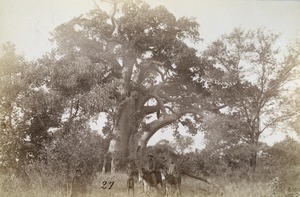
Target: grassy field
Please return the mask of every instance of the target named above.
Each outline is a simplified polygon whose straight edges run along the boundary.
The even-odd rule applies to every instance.
[[[182,186],[181,188],[183,197],[200,197],[204,196],[215,197],[268,197],[278,196],[272,194],[272,188],[270,184],[266,183],[252,183],[244,181],[239,181],[234,183],[222,180],[212,180],[212,183],[219,186],[214,187],[198,180],[193,179],[189,177],[184,176],[182,179]],[[91,184],[89,191],[91,192],[86,196],[95,197],[120,197],[127,196],[126,186],[127,174],[98,174],[92,185]],[[18,186],[18,183],[15,183],[13,190],[7,191],[0,191],[0,196],[15,197],[66,197],[70,195],[67,190],[59,189],[56,190],[52,189],[48,189],[42,186],[42,182],[41,184],[32,186],[32,189],[25,191],[21,191]],[[142,187],[138,182],[135,186],[135,197],[142,197],[147,195],[142,193]]]
[[[110,174],[101,174],[94,183],[92,193],[91,197],[92,196],[110,196],[112,197],[127,196],[126,185],[127,175],[123,174],[114,174],[116,175]],[[210,187],[206,184],[204,184],[199,181],[195,180],[185,177],[183,177],[182,186],[182,192],[183,196],[192,197],[208,196],[208,191]],[[140,197],[147,196],[143,193],[142,189],[142,185],[138,183],[135,186],[135,196],[142,196]],[[114,185],[109,189],[110,190],[101,188],[103,180],[104,181],[114,181]]]

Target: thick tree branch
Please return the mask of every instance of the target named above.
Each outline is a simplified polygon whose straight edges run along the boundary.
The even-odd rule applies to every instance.
[[[112,26],[113,26],[111,35],[113,36],[117,36],[118,34],[118,25],[115,20],[115,16],[117,8],[117,1],[114,1],[113,4],[113,12],[111,16],[111,18]]]
[[[229,105],[224,104],[219,106],[215,106],[217,105],[215,104],[214,103],[215,107],[211,107],[213,108],[209,109],[210,111],[219,112],[219,110],[220,110],[228,106]]]
[[[160,106],[158,105],[154,105],[156,106],[143,106],[142,109],[142,113],[143,115],[147,115],[157,112],[159,109],[160,111]]]
[[[131,79],[134,65],[136,61],[136,57],[132,54],[126,54],[123,61],[122,73],[123,77],[125,83],[129,83]]]
[[[162,66],[166,63],[165,62],[161,63],[163,62],[159,62],[152,60],[148,60],[149,62],[148,64],[141,68],[141,69],[137,78],[137,82],[140,83],[144,81],[147,77],[146,73],[150,70],[150,71],[154,71],[158,73],[161,77],[162,81],[166,80],[165,79],[165,75],[161,72],[157,66]]]
[[[111,1],[102,0],[103,2],[107,2],[108,3],[113,4],[113,8],[112,13],[110,17],[113,29],[112,27],[111,35],[113,35],[111,36],[118,35],[118,26],[115,20],[115,13],[116,15],[118,1],[115,0]],[[98,10],[102,11],[98,4],[94,1],[96,0],[92,0],[95,6]]]
[[[194,174],[190,173],[185,170],[181,170],[181,173],[193,178],[199,180],[206,182],[207,184],[211,184],[209,180],[201,176],[197,175],[197,176]]]
[[[106,63],[110,64],[114,70],[121,70],[122,68],[122,67],[119,63],[115,58],[112,58],[112,55],[105,52],[106,53],[101,53],[99,54],[99,58]]]
[[[201,110],[199,109],[184,109],[179,112],[164,116],[164,118],[162,119],[155,120],[148,124],[147,123],[148,129],[148,130],[150,133],[154,132],[154,133],[160,129],[170,124],[175,122],[181,117],[189,113],[196,115],[194,114],[196,114],[202,117],[203,115]]]
[[[252,119],[249,114],[248,112],[248,108],[246,107],[244,103],[242,103],[242,106],[243,110],[245,113],[247,121],[247,125],[250,131],[251,129],[252,131]]]
[[[159,106],[161,111],[162,111],[163,115],[164,116],[168,115],[167,114],[166,110],[164,106],[164,104],[162,100],[157,94],[153,93],[149,93],[150,96],[154,97],[157,102]]]
[[[173,113],[175,113],[175,111],[169,106],[164,106],[165,108],[169,110]]]
[[[193,109],[185,109],[187,110],[182,110],[182,111],[176,114],[168,115],[164,116],[164,118],[153,121],[147,125],[148,130],[146,131],[148,134],[146,138],[145,139],[145,143],[147,143],[156,132],[160,129],[170,124],[175,122],[181,118],[179,117],[181,117],[186,114],[189,113],[197,114],[202,116],[202,114],[200,111]]]

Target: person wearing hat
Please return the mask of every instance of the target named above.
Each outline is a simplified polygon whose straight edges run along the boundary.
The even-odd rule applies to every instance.
[[[157,185],[156,174],[156,164],[155,160],[154,155],[150,153],[149,155],[148,153],[148,169],[151,175],[153,182],[154,185]]]

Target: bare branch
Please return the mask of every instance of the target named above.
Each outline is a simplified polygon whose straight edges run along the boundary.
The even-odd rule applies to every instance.
[[[228,106],[227,104],[222,104],[224,105],[216,106],[215,104],[215,107],[208,109],[211,111],[218,111]]]
[[[102,1],[113,5],[113,8],[112,13],[110,17],[112,25],[113,29],[112,27],[112,31],[111,33],[112,37],[114,37],[118,35],[118,24],[117,24],[115,19],[115,15],[117,11],[117,6],[119,2],[118,0],[106,1],[108,0],[100,0]],[[94,1],[96,0],[92,0],[97,9],[102,11],[98,4]]]
[[[92,0],[95,6],[98,10],[103,11],[101,9],[95,1],[96,0]]]
[[[261,134],[262,133],[268,128],[276,124],[276,123],[290,119],[292,116],[296,114],[296,112],[292,112],[292,113],[287,114],[276,118],[268,124],[262,129],[261,130],[259,133]]]
[[[76,106],[74,114],[73,113],[72,118],[75,118],[77,116],[79,109],[79,98],[76,103]]]

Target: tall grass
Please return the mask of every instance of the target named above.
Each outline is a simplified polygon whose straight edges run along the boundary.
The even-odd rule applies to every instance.
[[[286,193],[286,195],[282,193],[276,193],[276,183],[272,182],[247,181],[243,180],[237,181],[229,181],[225,179],[217,178],[213,179],[211,185],[189,177],[183,176],[181,189],[183,197],[222,197],[280,197],[286,196],[295,197],[300,196],[299,193]],[[0,192],[0,196],[6,197],[66,197],[70,195],[66,186],[62,185],[58,187],[50,189],[44,186],[50,184],[45,182],[45,180],[41,180],[37,176],[35,180],[31,180],[31,187],[26,190],[22,189],[20,181],[15,178],[0,176],[0,182],[2,186]],[[89,193],[85,196],[94,197],[119,197],[127,196],[126,185],[127,175],[122,173],[110,174],[104,174],[98,173],[94,180],[93,184],[89,186]],[[135,189],[135,196],[145,196],[142,192],[142,185],[136,182]],[[3,187],[5,181],[10,180],[10,186]],[[110,189],[108,189],[108,183],[113,183]]]

